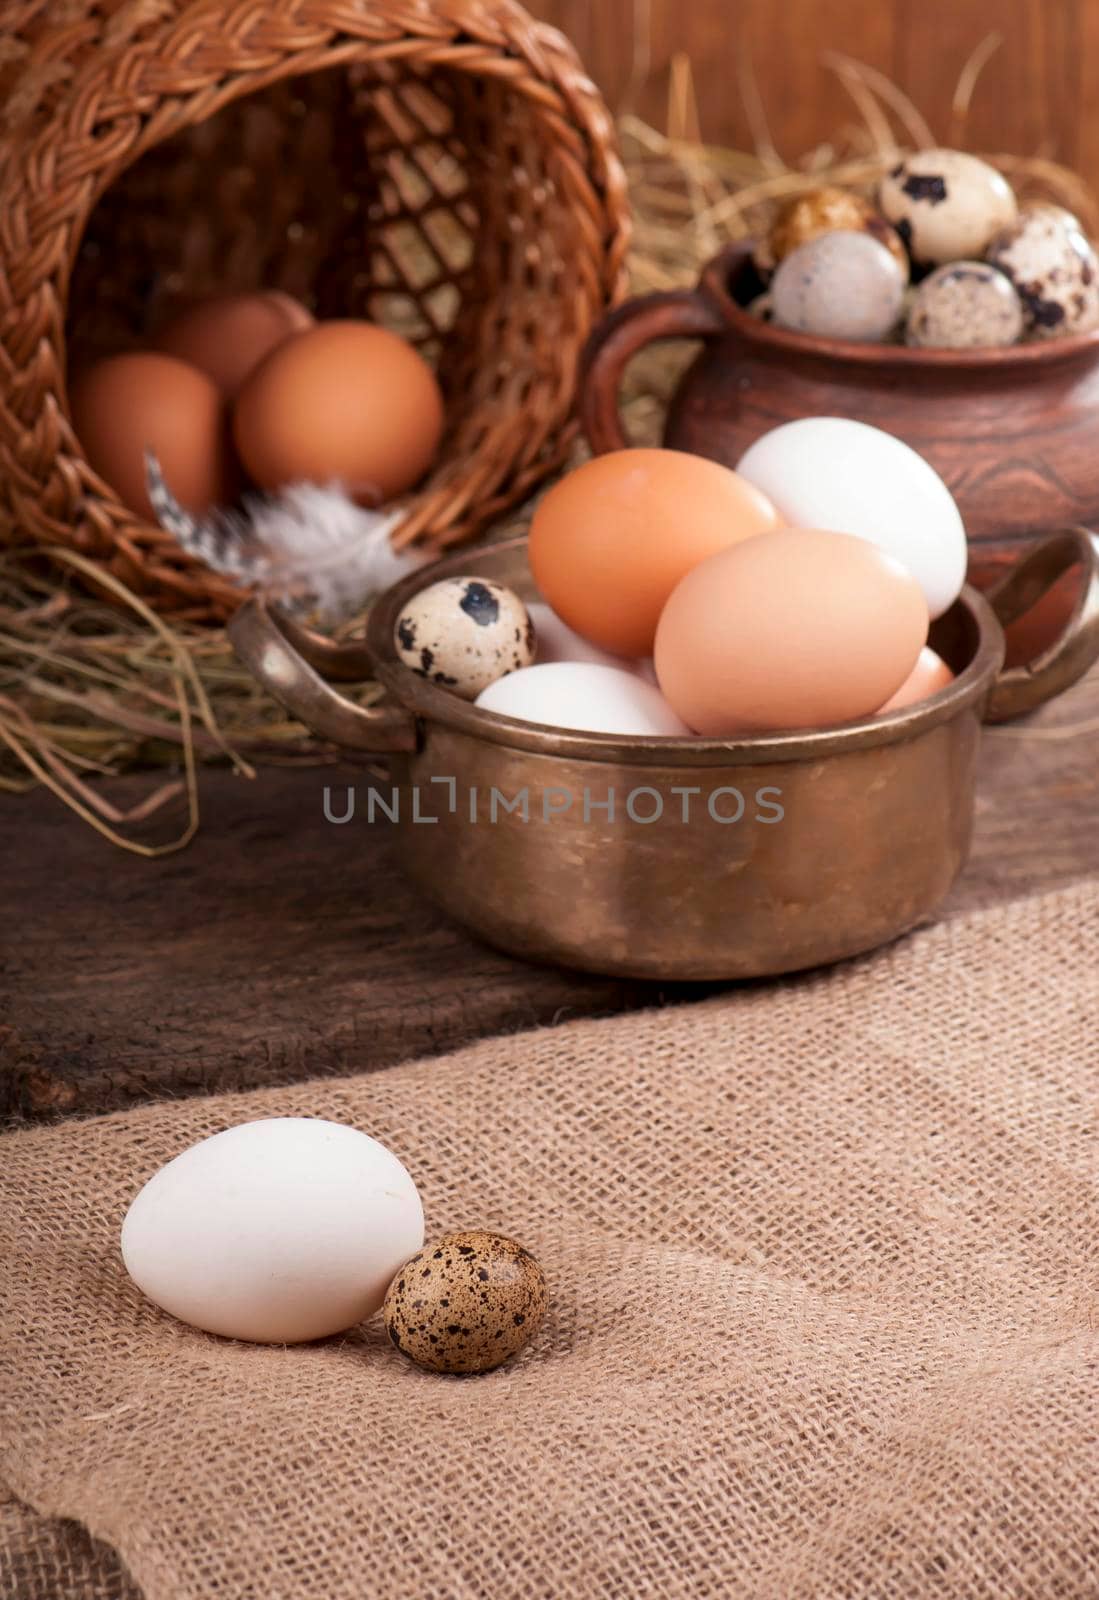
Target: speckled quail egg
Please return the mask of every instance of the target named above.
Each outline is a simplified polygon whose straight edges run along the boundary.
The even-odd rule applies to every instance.
[[[878,199],[881,210],[905,241],[915,262],[927,266],[983,256],[992,237],[1016,218],[1017,204],[1013,191],[1003,176],[987,163],[967,153],[934,148],[907,155],[881,182]]]
[[[540,1327],[546,1310],[547,1290],[543,1269],[523,1246],[504,1236],[481,1230],[453,1232],[430,1244],[411,1257],[393,1279],[382,1307],[390,1342],[417,1365],[436,1372],[462,1374],[487,1372],[513,1356]]]
[[[529,666],[535,657],[534,627],[522,600],[511,590],[494,582],[474,577],[445,578],[417,593],[403,608],[393,629],[397,657],[420,676],[448,689],[464,699],[473,700],[491,684],[512,671]]]
[[[998,233],[988,246],[988,260],[1012,281],[1022,303],[1026,332],[1034,338],[1047,339],[1086,333],[1099,327],[1099,258],[1074,217],[1051,205],[1024,209],[1015,222]]]
[[[1024,323],[1022,302],[1009,279],[996,268],[984,262],[964,261],[947,264],[937,269],[916,290],[908,316],[906,338],[908,345],[923,348],[985,348],[1015,345],[1021,337]]]
[[[771,323],[774,319],[774,310],[772,296],[768,291],[758,295],[750,301],[746,308],[751,315],[766,323]]]
[[[898,233],[867,199],[849,190],[831,186],[825,186],[801,195],[791,201],[781,210],[768,233],[757,245],[753,258],[758,269],[765,277],[795,249],[815,238],[832,231],[866,232],[891,251],[906,280],[909,273],[909,261],[905,247]]]
[[[886,248],[864,233],[839,230],[820,235],[797,248],[780,263],[773,280],[771,291],[776,326],[821,337],[866,342],[886,340],[899,322],[907,280]]]

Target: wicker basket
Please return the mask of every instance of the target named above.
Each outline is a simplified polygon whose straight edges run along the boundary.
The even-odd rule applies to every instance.
[[[160,610],[202,618],[224,618],[240,597],[230,584],[188,561],[165,532],[135,519],[87,465],[67,415],[66,370],[104,353],[134,346],[179,303],[202,293],[264,285],[297,294],[320,315],[367,316],[399,329],[435,362],[448,402],[448,427],[438,466],[412,498],[396,539],[449,544],[468,539],[562,464],[573,436],[573,401],[579,355],[592,323],[623,288],[628,229],[625,184],[609,115],[566,40],[508,0],[271,0],[255,6],[223,0],[16,0],[0,41],[0,541],[73,547],[102,563]]]

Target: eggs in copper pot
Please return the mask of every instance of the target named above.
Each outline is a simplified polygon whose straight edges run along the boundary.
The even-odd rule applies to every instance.
[[[440,580],[415,594],[403,607],[394,627],[394,644],[399,659],[417,675],[472,701],[492,682],[533,663],[535,645],[534,625],[521,599],[511,589],[486,579],[459,576]]]
[[[968,552],[964,523],[946,483],[922,456],[894,435],[848,417],[802,418],[772,430],[753,443],[738,465],[738,473],[768,496],[787,525],[860,535],[900,561],[921,582],[932,617],[940,616],[956,599],[965,580]]]
[[[132,513],[152,520],[154,516],[145,487],[145,450],[154,451],[178,501],[196,516],[235,497],[240,479],[230,441],[223,395],[209,376],[175,357],[157,352],[135,352],[105,358],[78,375],[71,384],[69,400],[74,429],[91,468],[108,484]]]
[[[692,731],[657,687],[634,672],[590,662],[555,662],[529,667],[497,679],[479,695],[476,704],[481,709],[520,720],[562,729],[634,737],[687,737]]]
[[[658,684],[671,707],[695,732],[711,737],[836,725],[876,713],[910,676],[928,636],[929,612],[919,583],[898,560],[858,536],[801,528],[784,528],[726,549],[697,566],[679,583],[661,615],[654,648]]]
[[[905,682],[880,709],[882,713],[895,711],[919,703],[949,686],[954,680],[954,673],[942,658],[930,647],[925,646],[921,651],[916,663]]]
[[[678,581],[695,565],[717,551],[775,527],[780,519],[766,495],[721,464],[688,453],[659,449],[630,449],[597,456],[555,484],[538,504],[530,532],[529,560],[541,596],[570,628],[614,655],[633,658],[649,656],[661,610]]]
[[[157,349],[192,365],[209,376],[228,399],[234,397],[260,362],[288,337],[313,325],[314,319],[307,308],[291,296],[280,291],[266,290],[247,293],[227,294],[200,301],[177,314],[160,332],[154,342]]]
[[[412,488],[430,467],[438,449],[444,425],[443,397],[432,369],[412,345],[387,329],[361,321],[332,321],[315,325],[280,343],[251,374],[237,398],[233,414],[234,435],[241,459],[257,485],[272,491],[295,481],[340,482],[350,493],[370,502],[384,502]]]

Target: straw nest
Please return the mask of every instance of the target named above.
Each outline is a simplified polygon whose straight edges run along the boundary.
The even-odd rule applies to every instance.
[[[141,854],[156,855],[184,847],[199,826],[199,767],[209,761],[229,763],[249,777],[259,764],[329,763],[336,755],[279,710],[238,666],[221,630],[168,623],[74,552],[58,550],[49,565],[23,551],[0,557],[0,789],[17,792],[41,783],[112,843]],[[712,148],[700,142],[689,63],[679,61],[673,70],[666,132],[627,116],[619,123],[636,221],[631,283],[640,292],[691,283],[700,267],[724,242],[757,233],[783,201],[827,181],[869,192],[901,150],[944,142],[963,146],[969,101],[993,40],[985,42],[961,75],[951,128],[937,136],[890,81],[842,56],[824,58],[848,89],[858,114],[855,125],[790,168],[775,153],[752,85],[742,86],[758,145],[754,153]],[[663,407],[692,351],[674,346],[655,350],[634,365],[627,398],[627,416],[635,439],[656,442]],[[1073,174],[1048,160],[991,156],[1023,198],[1050,198],[1078,213],[1092,234],[1099,232],[1099,212],[1089,187]],[[163,770],[163,782],[145,788],[140,805],[124,810],[112,803],[95,779],[139,768]],[[92,576],[111,591],[114,603],[92,597],[86,582]],[[523,515],[498,531],[504,535],[524,527]],[[366,703],[376,691],[368,685],[359,694]]]

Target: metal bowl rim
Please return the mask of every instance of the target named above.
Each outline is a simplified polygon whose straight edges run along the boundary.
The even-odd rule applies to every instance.
[[[487,712],[420,677],[397,658],[392,634],[400,609],[417,591],[445,577],[478,576],[478,561],[523,550],[527,542],[525,536],[450,555],[414,571],[385,592],[372,607],[366,640],[376,663],[377,676],[391,697],[424,722],[519,752],[582,761],[667,767],[760,765],[796,761],[810,761],[908,742],[976,707],[979,712],[1004,659],[1004,634],[986,598],[966,584],[951,611],[960,606],[977,626],[977,645],[971,660],[950,685],[915,705],[838,726],[725,739],[701,737],[634,737],[567,730]]]

